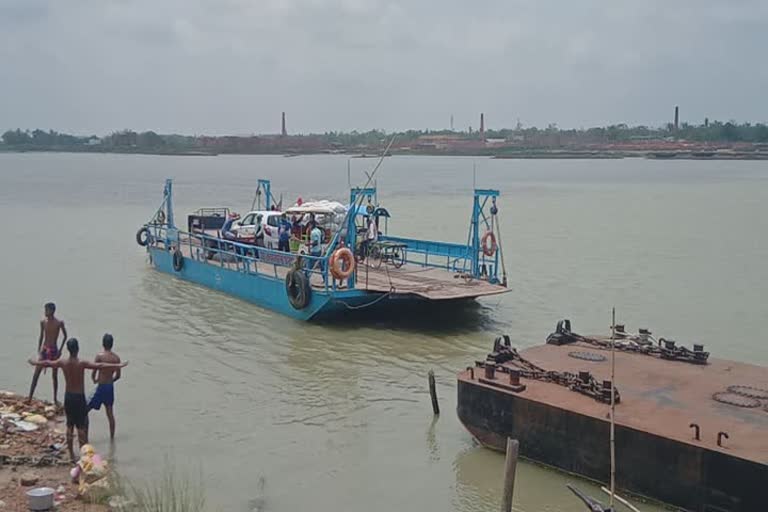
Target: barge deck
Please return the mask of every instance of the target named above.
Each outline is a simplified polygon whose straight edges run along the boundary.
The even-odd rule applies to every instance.
[[[615,385],[621,396],[615,410],[617,473],[617,485],[633,493],[654,498],[692,511],[765,511],[768,495],[768,369],[751,364],[710,358],[706,364],[695,364],[617,350],[615,354]],[[584,341],[560,345],[548,344],[521,350],[518,358],[498,364],[491,357],[458,375],[458,415],[464,425],[481,444],[502,451],[507,437],[518,438],[522,455],[536,461],[599,481],[606,481],[610,473],[609,444],[609,405],[593,396],[578,393],[551,380],[520,377],[518,387],[514,374],[531,366],[519,364],[521,360],[547,370],[581,377],[586,371],[610,395],[611,351]]]

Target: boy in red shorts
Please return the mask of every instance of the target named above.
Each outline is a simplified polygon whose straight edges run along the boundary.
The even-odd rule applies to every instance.
[[[38,359],[41,361],[54,361],[59,359],[62,350],[67,339],[67,333],[64,321],[55,317],[56,305],[50,302],[44,305],[45,318],[40,323],[40,333],[38,343]],[[40,374],[44,369],[38,365],[34,371],[33,377],[27,402],[31,402]],[[58,369],[54,366],[52,370],[53,391],[54,403],[59,407],[58,396]],[[59,334],[63,334],[60,348],[57,345]]]

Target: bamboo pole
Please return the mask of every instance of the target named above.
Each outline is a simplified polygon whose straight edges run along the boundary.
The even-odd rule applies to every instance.
[[[514,489],[514,485],[519,449],[519,441],[507,438],[505,466],[504,471],[503,493],[502,497],[501,512],[511,512],[512,508]]]
[[[609,506],[612,511],[614,509],[615,485],[615,471],[616,467],[615,456],[615,390],[615,328],[615,306],[612,310],[611,339],[611,399],[610,422],[610,491]]]
[[[620,496],[616,494],[614,494],[615,499],[626,506],[628,508],[634,512],[640,512],[640,510],[633,505],[628,501]],[[607,494],[611,494],[610,490],[603,486],[601,490]]]

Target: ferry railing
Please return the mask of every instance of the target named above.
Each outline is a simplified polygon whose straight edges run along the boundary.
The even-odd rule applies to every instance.
[[[280,270],[295,267],[298,257],[303,261],[301,267],[310,279],[312,286],[320,284],[312,276],[318,276],[323,288],[336,290],[338,284],[328,277],[328,257],[324,256],[318,257],[284,252],[225,239],[201,233],[178,231],[178,238],[174,241],[169,236],[169,230],[164,226],[147,226],[150,231],[150,244],[168,250],[172,247],[186,246],[188,257],[198,262],[283,281],[287,272]]]
[[[405,262],[415,265],[425,267],[441,268],[453,272],[465,272],[471,269],[471,246],[453,243],[423,240],[385,235],[380,237],[381,241],[400,243],[406,246],[406,252]]]
[[[284,280],[288,269],[296,265],[296,259],[300,257],[302,261],[301,267],[310,279],[313,288],[321,287],[325,292],[355,289],[355,279],[348,279],[345,286],[330,275],[328,249],[325,256],[317,257],[284,252],[225,239],[203,233],[176,231],[176,240],[172,241],[166,226],[158,225],[146,225],[150,231],[151,244],[168,250],[172,246],[186,245],[187,256],[199,262],[278,280]],[[471,247],[461,244],[414,239],[383,235],[381,241],[403,244],[406,248],[404,261],[409,264],[425,268],[436,268],[455,273],[472,273]],[[496,258],[480,255],[478,278],[491,280],[497,263]]]
[[[148,231],[148,245],[153,246],[159,246],[165,249],[168,249],[168,230],[166,225],[149,223],[145,225]]]
[[[297,258],[301,258],[303,263],[301,267],[308,275],[313,286],[318,284],[311,276],[318,276],[324,288],[328,289],[329,285],[327,262],[327,258],[283,252],[268,248],[251,245],[202,234],[188,234],[191,244],[197,247],[196,260],[211,263],[211,260],[218,260],[218,264],[223,267],[230,264],[234,264],[237,270],[251,274],[255,274],[280,280],[285,279],[285,273],[279,269],[288,269],[295,266]],[[196,245],[191,239],[197,240]],[[207,258],[212,254],[214,258]]]
[[[499,267],[499,251],[498,248],[492,256],[486,256],[484,252],[480,249],[478,256],[478,267],[479,277],[480,277],[494,283],[498,282],[497,275],[497,271]]]

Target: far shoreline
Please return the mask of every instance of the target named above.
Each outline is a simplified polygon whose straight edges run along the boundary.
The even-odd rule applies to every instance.
[[[521,150],[499,152],[487,151],[452,151],[448,150],[428,151],[400,151],[394,150],[385,156],[439,156],[523,160],[597,160],[635,158],[662,160],[694,160],[703,161],[744,160],[768,160],[768,152],[756,151],[715,151],[711,152],[691,151],[630,151],[563,149],[519,149]],[[0,154],[42,153],[92,154],[138,155],[157,156],[201,156],[205,157],[237,155],[246,156],[280,156],[289,157],[312,156],[345,156],[349,158],[381,158],[381,153],[337,150],[303,151],[234,151],[216,152],[203,150],[133,149],[120,150],[100,148],[76,149],[60,147],[42,148],[30,148],[4,147],[0,146]]]

